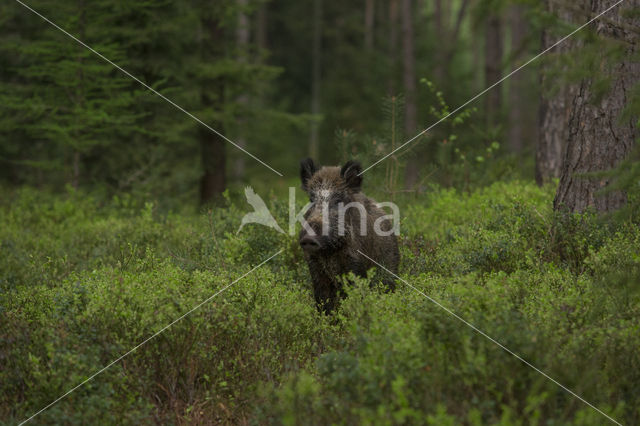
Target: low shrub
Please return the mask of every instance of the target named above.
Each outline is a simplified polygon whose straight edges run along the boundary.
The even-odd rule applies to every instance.
[[[36,417],[39,423],[86,424],[194,423],[311,424],[601,424],[607,419],[504,349],[512,351],[620,422],[629,424],[640,423],[640,243],[640,232],[635,224],[615,224],[589,214],[568,216],[551,211],[552,188],[522,182],[499,183],[468,193],[434,187],[426,196],[401,207],[402,278],[395,293],[387,294],[368,279],[352,278],[340,307],[332,316],[319,315],[313,303],[309,276],[295,238],[255,224],[236,232],[245,209],[228,200],[224,206],[201,212],[159,212],[154,203],[140,203],[125,197],[106,202],[70,190],[66,195],[52,195],[25,188],[2,196],[0,212],[0,416],[8,425],[22,421],[82,382],[87,382]],[[287,217],[287,205],[269,198],[276,217]],[[281,254],[238,281],[245,273],[282,248]]]

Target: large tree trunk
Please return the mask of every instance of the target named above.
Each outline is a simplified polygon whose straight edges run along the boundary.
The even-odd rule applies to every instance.
[[[502,62],[503,46],[501,17],[497,14],[491,14],[487,20],[485,36],[485,84],[487,88],[497,82],[502,76]],[[485,100],[485,111],[489,125],[496,125],[502,104],[502,92],[499,87],[498,89],[489,91],[486,95]]]
[[[312,65],[311,112],[316,118],[320,111],[320,96],[321,74],[322,34],[322,0],[314,0],[313,21],[313,36]],[[311,158],[317,159],[319,154],[319,122],[314,118],[311,124],[311,128],[309,146],[309,154]]]
[[[553,64],[542,64],[540,76],[541,93],[538,116],[539,124],[538,141],[536,151],[535,177],[538,184],[542,185],[560,177],[563,158],[568,137],[570,107],[571,101],[577,90],[577,85],[570,82],[563,82],[562,86],[558,88],[558,83],[548,76]],[[563,7],[551,0],[546,0],[546,7],[548,12],[556,16],[559,20],[567,22],[578,22],[567,7]],[[575,39],[568,39],[550,51],[547,55],[547,61],[553,56],[563,55],[575,48],[576,44]],[[542,32],[542,49],[547,49],[559,40],[561,36],[555,35],[552,30],[547,29]]]
[[[413,9],[412,0],[403,0],[402,9],[403,59],[403,80],[405,99],[404,132],[406,138],[412,137],[416,131],[417,123],[416,84],[414,47],[413,18]],[[405,172],[405,187],[409,189],[413,188],[416,184],[418,180],[419,165],[418,159],[410,155]]]
[[[615,191],[602,194],[597,193],[608,185],[610,178],[601,176],[597,177],[591,176],[587,177],[581,174],[606,171],[611,169],[627,156],[639,134],[636,124],[637,117],[630,117],[623,120],[621,114],[627,103],[626,93],[640,80],[640,62],[633,56],[638,54],[640,19],[636,13],[634,17],[632,12],[640,9],[640,0],[625,1],[604,20],[598,20],[594,25],[599,37],[615,39],[623,42],[626,49],[624,60],[615,64],[602,59],[598,72],[604,72],[610,79],[610,91],[596,101],[593,99],[592,82],[589,78],[582,81],[572,101],[572,108],[569,123],[569,137],[560,183],[554,202],[554,209],[566,209],[573,212],[581,212],[592,207],[601,212],[612,211],[622,206],[626,200],[625,194],[619,191]],[[594,16],[614,4],[615,0],[591,0],[591,12]]]

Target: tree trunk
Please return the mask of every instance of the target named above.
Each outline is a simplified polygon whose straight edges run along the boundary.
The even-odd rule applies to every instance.
[[[248,0],[236,0],[236,4],[238,8],[238,15],[236,31],[236,46],[238,51],[238,55],[237,59],[239,63],[246,64],[248,61],[248,48],[250,37],[250,29],[249,20],[246,13],[246,9],[248,4]],[[241,152],[234,162],[234,174],[237,179],[243,179],[245,174],[245,154]],[[235,142],[242,147],[246,146],[245,134],[243,133],[247,123],[244,117],[238,118],[238,127],[239,131]],[[249,98],[247,94],[242,94],[237,98],[237,102],[243,109],[247,107],[249,102]]]
[[[538,143],[536,150],[536,159],[535,174],[538,185],[542,185],[561,175],[561,168],[568,136],[568,125],[570,109],[570,103],[577,90],[577,85],[570,82],[563,82],[562,87],[555,87],[553,91],[549,89],[554,85],[554,79],[547,76],[552,65],[546,65],[541,66],[540,80],[541,92],[538,117],[539,121]],[[549,13],[557,16],[559,20],[567,22],[576,22],[567,8],[561,7],[550,0],[546,0],[546,8]],[[568,39],[550,51],[546,59],[550,59],[552,55],[556,56],[565,54],[575,48],[575,39]],[[542,49],[546,49],[558,41],[561,37],[553,34],[551,30],[545,29],[542,33]],[[559,86],[556,81],[555,86]]]
[[[200,188],[200,200],[202,204],[218,201],[226,186],[226,142],[219,136],[208,129],[201,126],[199,129],[200,140],[201,156],[203,171]],[[202,92],[202,104],[216,110],[221,109],[224,104],[224,86],[221,80],[217,79],[211,91]],[[215,123],[215,128],[219,131],[224,134],[222,123]]]
[[[527,69],[523,69],[510,77],[508,81],[509,85],[509,123],[508,142],[510,151],[519,154],[523,151],[526,139],[530,136],[531,126],[527,126],[530,115],[528,81]],[[515,69],[520,66],[524,56],[526,39],[529,29],[524,14],[524,9],[523,5],[513,4],[510,10],[510,24],[511,46],[512,55],[511,60],[511,68]]]
[[[255,21],[255,43],[259,49],[266,50],[268,47],[267,33],[268,17],[268,2],[260,2],[257,11]]]
[[[433,20],[435,28],[435,36],[440,40],[446,40],[446,29],[443,17],[443,0],[434,0]],[[444,61],[443,59],[445,54],[444,52],[445,48],[440,42],[436,46],[436,63],[433,70],[436,84],[440,87],[443,87],[444,83],[444,76],[445,72]]]
[[[389,71],[390,69],[388,84],[388,96],[395,96],[396,94],[395,80],[398,61],[398,1],[400,0],[389,0],[389,56],[390,64]]]
[[[485,41],[485,85],[488,87],[497,82],[502,76],[502,26],[499,14],[492,14],[488,19],[486,26]],[[498,88],[490,91],[486,94],[486,99],[485,110],[489,125],[496,125],[502,104],[502,93],[499,86]]]
[[[480,37],[472,37],[470,42],[472,50],[471,60],[474,70],[480,70],[482,67],[482,41]],[[481,72],[473,73],[472,80],[472,86],[475,92],[479,91],[484,89],[483,84],[483,76]]]
[[[413,21],[413,13],[412,0],[403,0],[402,7],[403,63],[403,80],[405,100],[404,133],[406,138],[412,137],[416,131],[417,123],[416,84],[414,47]],[[414,156],[410,156],[405,171],[405,187],[409,189],[413,188],[416,184],[418,180],[419,166],[418,159]]]
[[[441,37],[443,34],[444,27],[443,16],[443,6],[442,4],[443,0],[434,0],[434,21],[436,32],[436,36]]]
[[[366,50],[370,52],[373,48],[374,36],[375,9],[375,0],[365,0],[365,24],[364,45]]]
[[[453,59],[459,48],[457,44],[461,32],[462,24],[466,15],[470,0],[462,0],[455,15],[455,21],[451,27],[449,24],[448,16],[451,11],[443,5],[442,0],[436,0],[434,6],[434,19],[436,32],[439,42],[436,47],[435,62],[433,69],[436,85],[444,90],[448,90],[450,82],[446,77],[450,69]]]
[[[314,0],[313,21],[313,39],[312,62],[312,87],[311,112],[315,117],[311,124],[309,147],[309,154],[311,158],[318,159],[319,151],[319,123],[316,118],[320,111],[320,96],[321,74],[322,35],[322,0]]]
[[[79,189],[80,173],[80,169],[81,155],[79,151],[75,150],[73,153],[72,176],[71,182],[71,186],[75,189]]]
[[[631,12],[640,10],[640,0],[626,1],[609,15],[607,20],[599,20],[593,25],[599,37],[620,40],[627,50],[621,62],[609,62],[603,59],[599,65],[597,72],[605,73],[610,79],[610,87],[608,93],[594,101],[591,79],[586,79],[581,82],[573,99],[569,123],[568,143],[562,169],[560,184],[553,204],[556,210],[564,209],[574,212],[582,212],[589,208],[594,208],[600,212],[608,212],[620,208],[626,201],[626,195],[619,191],[598,194],[609,184],[610,178],[606,176],[581,176],[581,174],[607,171],[614,167],[627,156],[639,134],[636,122],[637,117],[628,117],[623,120],[622,113],[627,101],[626,95],[632,87],[640,81],[640,64],[634,56],[638,54],[640,19]],[[593,16],[614,4],[614,0],[591,0],[591,12]]]
[[[226,188],[226,143],[220,136],[203,127],[199,127],[199,135],[203,173],[200,184],[200,200],[203,205],[218,200]],[[206,19],[203,23],[205,30],[209,32],[210,38],[201,41],[201,53],[204,63],[215,59],[219,51],[218,47],[223,44],[224,32],[216,19]],[[203,82],[201,89],[201,99],[202,107],[216,111],[222,110],[224,103],[224,81],[219,77],[211,82]],[[215,128],[224,134],[223,123],[215,123]]]
[[[79,53],[77,60],[78,64],[76,79],[77,83],[75,96],[72,97],[78,109],[85,109],[86,99],[85,79],[84,70],[85,67],[83,55]],[[80,184],[80,178],[82,157],[79,146],[72,146],[72,166],[71,185],[74,189],[78,189]],[[82,40],[86,40],[86,9],[84,0],[79,0],[78,5],[79,16],[78,23],[79,28],[78,31]],[[81,139],[80,131],[76,132],[76,143],[79,143]],[[76,128],[81,129],[82,125],[76,117]]]
[[[200,192],[200,199],[203,204],[218,200],[226,187],[225,171],[226,159],[226,143],[222,138],[203,127],[199,128],[200,136],[200,140],[202,164],[204,171],[201,181]],[[218,124],[218,128],[221,132],[222,130]]]

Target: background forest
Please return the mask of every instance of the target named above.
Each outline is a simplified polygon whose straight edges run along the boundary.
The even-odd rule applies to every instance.
[[[94,2],[35,2],[31,6],[58,25],[291,179],[297,175],[297,161],[308,155],[330,165],[353,156],[368,165],[492,85],[614,2],[511,1],[369,0],[339,4],[319,0],[298,2],[245,0],[206,2],[153,0],[127,3],[106,0]],[[275,174],[16,2],[2,4],[1,86],[0,145],[1,179],[10,186],[25,184],[61,191],[66,184],[111,196],[128,192],[155,199],[168,206],[214,200],[226,189],[268,176],[269,186],[284,183]],[[607,91],[615,77],[603,64],[619,64],[637,38],[636,17],[613,13],[558,46],[410,144],[391,159],[398,177],[374,182],[388,191],[423,193],[430,182],[466,188],[504,178],[536,178],[539,184],[559,176],[569,133],[573,101],[581,95],[582,78],[589,77],[594,99]],[[637,87],[628,81],[626,99],[608,115],[637,114]],[[383,167],[372,171],[372,176],[383,176]],[[604,169],[621,160],[605,161]]]
[[[640,424],[640,152],[636,149],[640,111],[640,2],[636,0],[362,0],[349,2],[276,0],[10,1],[0,7],[0,422],[48,424],[572,424]],[[379,200],[393,200],[401,207],[401,276],[411,284],[389,294],[370,289],[371,279],[357,279],[334,316],[319,314],[314,306],[309,276],[296,238],[254,224],[236,232],[247,210],[242,190],[249,184],[264,198],[278,222],[288,217],[287,186],[299,187],[299,161],[309,155],[322,164],[341,164],[355,158],[364,165],[364,191]],[[439,308],[419,292],[430,296],[550,376],[555,383]],[[242,279],[281,247],[280,254]],[[185,314],[185,318],[156,336],[166,325]]]

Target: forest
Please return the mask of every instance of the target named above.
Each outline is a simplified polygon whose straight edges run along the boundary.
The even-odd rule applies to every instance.
[[[565,425],[640,424],[640,100],[640,0],[364,0],[345,2],[322,0],[92,0],[7,0],[0,5],[0,424],[339,425]],[[299,212],[319,203],[308,181],[320,175],[316,165],[335,166],[339,197],[368,197],[392,205],[399,215],[393,243],[401,261],[389,269],[374,260],[332,275],[338,300],[330,310],[318,300],[318,273],[302,240],[306,228]]]

